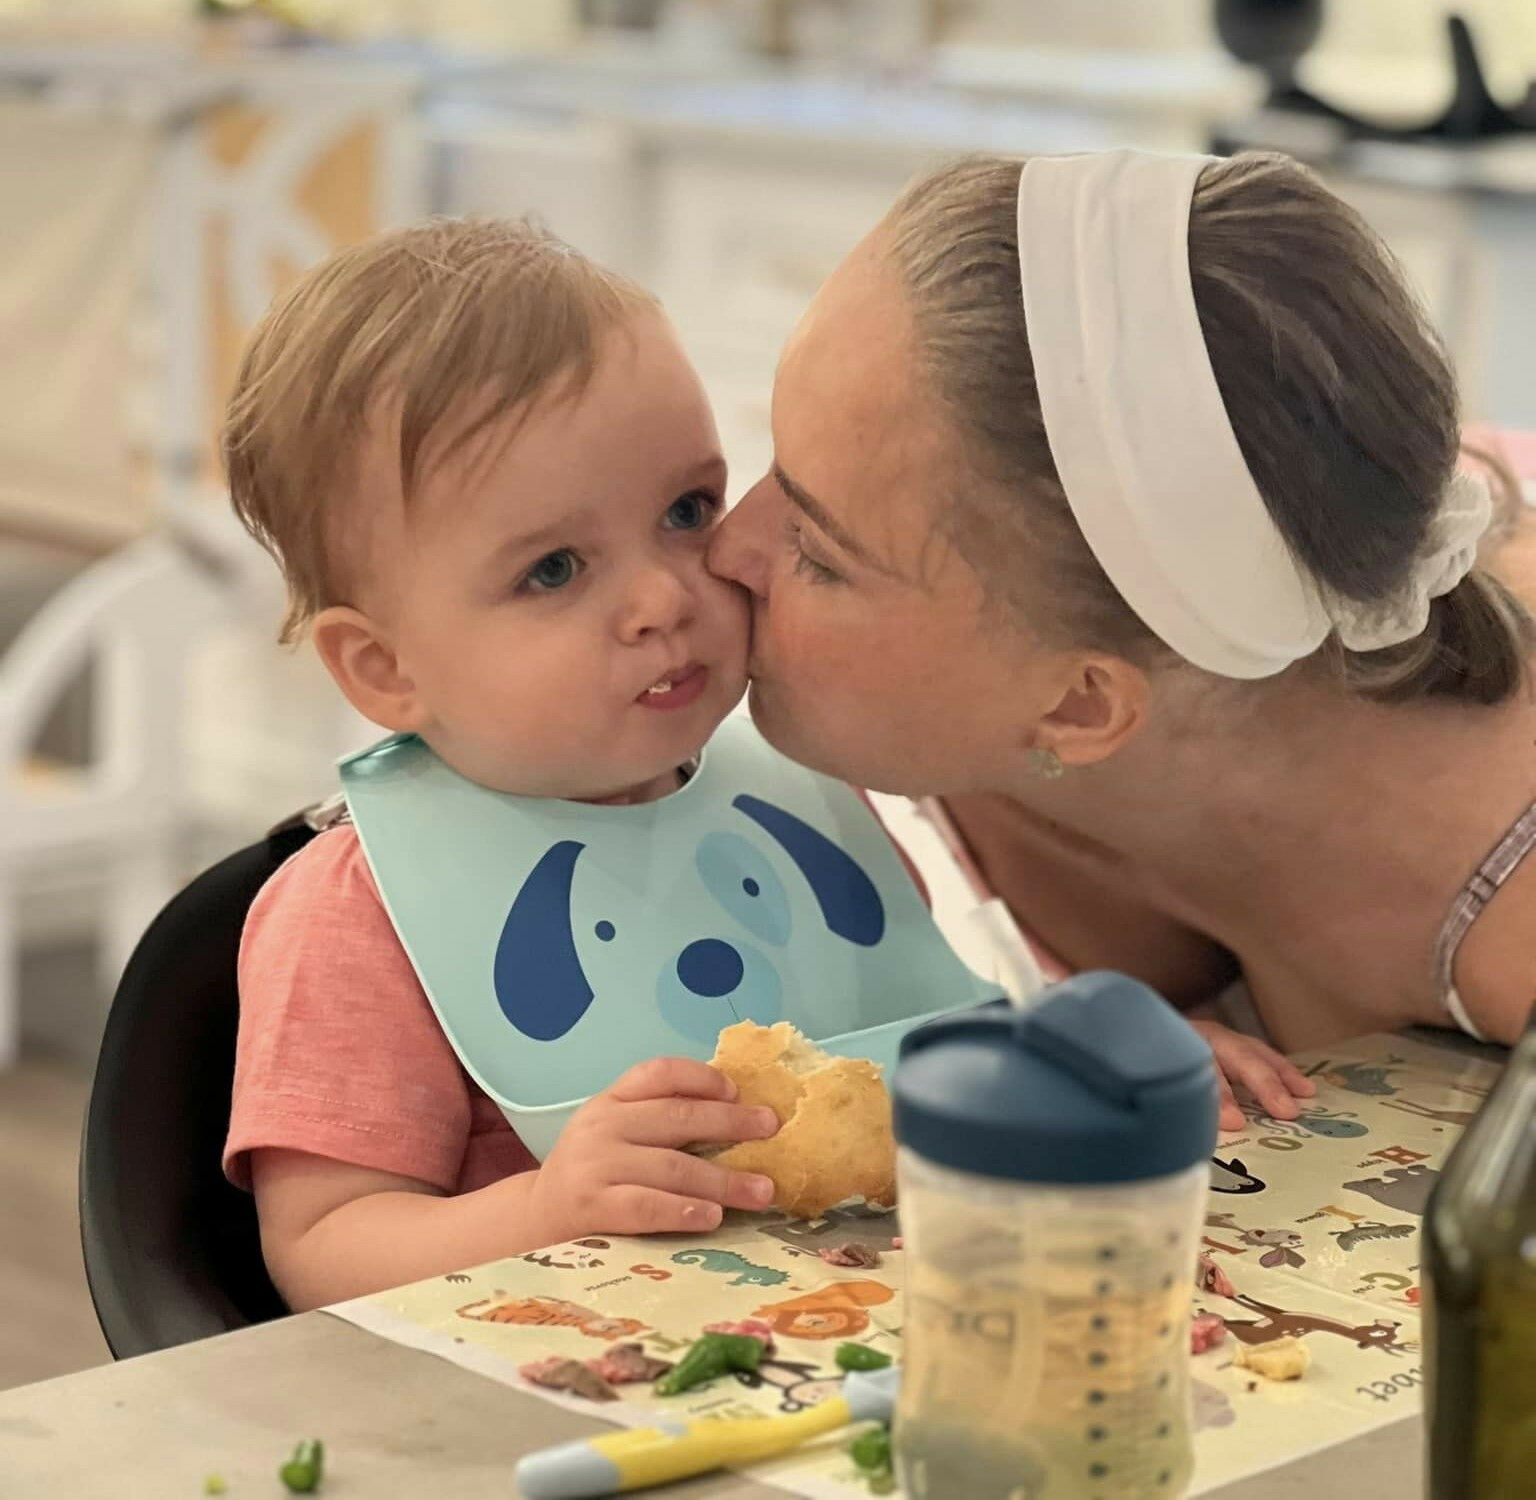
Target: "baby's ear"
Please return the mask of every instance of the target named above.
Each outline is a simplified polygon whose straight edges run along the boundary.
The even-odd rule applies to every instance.
[[[364,613],[348,606],[332,606],[320,612],[313,620],[310,633],[321,660],[351,705],[364,717],[383,728],[398,732],[418,732],[428,719],[410,677],[404,673],[388,636]]]

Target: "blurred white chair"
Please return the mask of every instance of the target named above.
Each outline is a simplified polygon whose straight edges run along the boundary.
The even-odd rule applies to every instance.
[[[173,540],[154,536],[135,543],[77,575],[35,614],[0,666],[0,764],[8,773],[0,784],[0,1068],[13,1060],[20,1040],[16,917],[23,883],[40,868],[65,866],[100,884],[101,975],[109,987],[148,921],[181,882],[187,816],[183,732],[189,657],[210,625],[228,614],[229,598],[219,579]],[[92,752],[84,768],[39,765],[31,759],[32,746],[54,706],[88,668]]]
[[[271,676],[211,683],[196,665],[210,639],[240,629],[270,639],[277,616],[277,579],[269,563],[237,529],[223,502],[211,438],[245,330],[279,288],[316,258],[414,213],[423,197],[414,75],[299,61],[207,68],[208,76],[182,80],[164,119],[152,252],[154,320],[160,331],[156,409],[149,431],[151,531],[75,576],[33,617],[0,661],[0,1069],[14,1059],[20,1041],[18,904],[39,871],[65,869],[94,887],[103,992],[108,994],[142,930],[188,874],[198,816],[194,751],[207,752],[207,722],[231,718],[233,737],[247,730],[251,716],[228,710],[265,694],[270,745],[285,742],[282,658],[271,648]],[[89,670],[92,752],[82,769],[38,764],[32,750],[52,707]],[[340,715],[317,735],[301,770],[323,776],[345,721]],[[233,759],[245,749],[213,735]]]

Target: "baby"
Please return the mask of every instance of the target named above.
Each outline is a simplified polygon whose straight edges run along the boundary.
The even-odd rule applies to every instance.
[[[316,837],[272,878],[250,910],[240,956],[240,1032],[225,1172],[255,1193],[267,1266],[290,1307],[303,1309],[587,1235],[712,1230],[726,1208],[763,1209],[775,1185],[687,1150],[768,1138],[779,1128],[773,1111],[740,1106],[732,1083],[705,1062],[723,1025],[788,1018],[819,1039],[893,1037],[914,1017],[996,993],[955,959],[882,827],[856,794],[777,755],[733,709],[745,691],[748,625],[745,597],[704,565],[727,479],[716,428],[699,382],[652,297],[535,228],[505,222],[441,221],[389,234],[322,263],[276,303],[253,334],[231,400],[223,442],[235,510],[280,563],[291,595],[284,640],[306,633],[349,702],[392,737],[342,767],[350,817]]]
[[[658,307],[640,290],[524,225],[441,222],[392,234],[332,258],[278,301],[252,337],[231,402],[224,441],[233,502],[243,521],[277,556],[290,586],[285,640],[304,630],[350,703],[380,727],[421,736],[453,771],[486,789],[631,805],[667,796],[744,690],[748,614],[739,592],[705,571],[704,549],[723,500],[727,471],[706,396]],[[226,1171],[255,1192],[268,1268],[291,1307],[303,1308],[594,1232],[710,1230],[725,1207],[762,1208],[773,1192],[768,1180],[727,1172],[678,1147],[764,1138],[778,1127],[772,1112],[739,1108],[724,1077],[692,1059],[644,1060],[579,1112],[540,1171],[491,1099],[472,1084],[426,1000],[350,825],[315,838],[263,890],[247,922],[240,963],[241,1027]]]

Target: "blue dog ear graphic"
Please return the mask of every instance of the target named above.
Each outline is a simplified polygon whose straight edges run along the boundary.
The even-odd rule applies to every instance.
[[[769,834],[795,864],[808,883],[830,931],[861,947],[872,947],[880,942],[885,929],[885,915],[878,891],[866,872],[851,856],[816,829],[780,807],[747,794],[739,794],[732,804]]]
[[[555,1041],[569,1032],[583,1017],[595,996],[577,956],[571,922],[571,889],[576,863],[585,846],[569,839],[549,848],[529,875],[506,917],[494,958],[493,981],[498,1003],[507,1020],[522,1034],[539,1041]]]

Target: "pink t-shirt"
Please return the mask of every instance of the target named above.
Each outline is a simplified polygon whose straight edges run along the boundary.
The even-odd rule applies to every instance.
[[[250,1186],[249,1152],[262,1148],[285,1148],[424,1181],[448,1193],[464,1193],[538,1165],[496,1106],[465,1072],[434,1014],[382,903],[353,827],[344,824],[318,836],[286,862],[258,894],[245,924],[239,959],[240,1013],[231,1121],[223,1159],[226,1176],[239,1187]]]

